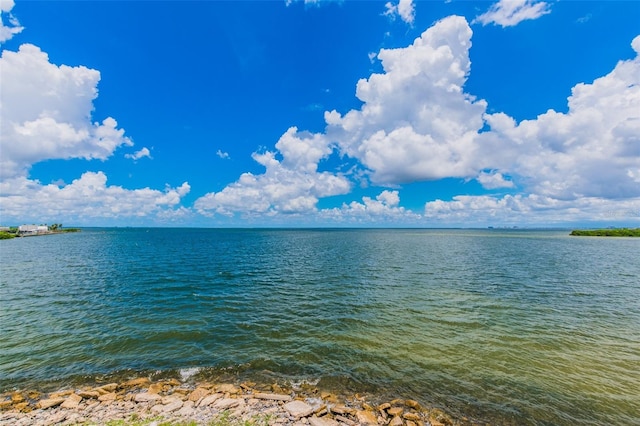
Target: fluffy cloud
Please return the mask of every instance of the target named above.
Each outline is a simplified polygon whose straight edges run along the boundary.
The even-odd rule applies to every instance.
[[[394,4],[388,1],[385,6],[386,8],[385,15],[395,18],[398,15],[402,20],[408,24],[413,24],[415,19],[415,6],[412,0],[399,0],[398,4]]]
[[[499,0],[497,3],[493,4],[487,12],[477,17],[474,22],[478,22],[484,25],[490,24],[499,25],[503,27],[507,27],[514,26],[525,20],[531,20],[536,19],[550,12],[548,4],[545,2],[533,0]]]
[[[541,225],[598,221],[609,223],[619,221],[629,224],[629,220],[640,222],[640,198],[617,201],[591,197],[587,197],[576,200],[561,200],[535,194],[523,195],[519,194],[500,197],[486,196],[457,196],[451,201],[437,200],[425,203],[424,217],[431,222],[469,226],[477,225],[484,226],[492,224],[511,225]]]
[[[209,193],[195,201],[195,207],[201,214],[217,213],[227,215],[232,215],[237,212],[248,214],[273,215],[280,213],[290,214],[314,212],[318,198],[347,193],[350,189],[350,183],[345,177],[327,172],[318,172],[318,163],[332,153],[333,148],[328,142],[324,135],[305,132],[301,133],[293,126],[278,141],[276,148],[282,159],[278,160],[275,152],[254,153],[253,158],[267,169],[264,174],[256,175],[249,173],[242,174],[239,180],[227,186],[219,192]]]
[[[364,224],[379,223],[383,224],[387,223],[391,223],[395,224],[402,223],[406,224],[412,222],[417,224],[422,217],[398,205],[400,202],[399,192],[395,190],[394,191],[384,190],[374,199],[367,197],[363,197],[361,202],[354,201],[350,203],[345,203],[339,208],[325,209],[320,212],[320,215],[323,219],[338,223]]]
[[[187,182],[176,188],[167,187],[163,192],[148,188],[131,190],[118,186],[107,186],[107,176],[101,172],[85,172],[80,178],[65,186],[60,186],[52,184],[44,185],[21,176],[0,182],[0,192],[2,196],[3,221],[56,221],[63,217],[81,223],[98,218],[140,218],[154,216],[167,218],[176,215],[180,216],[185,214],[184,209],[178,206],[181,200],[191,189]]]
[[[0,0],[0,43],[6,42],[10,39],[16,34],[20,33],[24,28],[20,24],[18,20],[10,13],[13,8],[14,4],[14,0]],[[8,22],[9,23],[5,23],[5,17]]]
[[[631,42],[637,54],[633,59],[619,62],[613,71],[589,84],[581,83],[574,87],[568,101],[568,110],[566,114],[550,110],[533,120],[525,120],[518,124],[504,113],[489,115],[485,117],[492,130],[480,136],[480,143],[502,153],[493,166],[501,172],[519,176],[527,191],[544,196],[565,200],[593,197],[613,199],[640,197],[640,66],[640,35]]]
[[[407,48],[383,49],[377,54],[385,72],[358,81],[356,95],[364,104],[361,108],[342,115],[335,110],[325,113],[328,137],[337,141],[343,153],[360,161],[371,173],[370,178],[373,183],[385,185],[450,177],[475,177],[485,166],[479,159],[474,140],[484,123],[482,117],[486,109],[486,102],[464,93],[463,87],[470,69],[469,51],[472,32],[464,17],[453,16],[440,21],[426,31]]]
[[[145,157],[151,158],[150,150],[148,148],[144,147],[141,150],[137,151],[132,154],[125,154],[125,158],[128,158],[134,160],[138,160]]]
[[[97,97],[97,87],[100,77],[99,72],[82,66],[72,67],[64,65],[58,66],[49,62],[48,55],[34,45],[24,44],[15,52],[4,50],[0,59],[0,75],[2,82],[2,90],[0,94],[0,119],[3,124],[0,128],[0,146],[3,154],[0,160],[0,177],[5,178],[25,175],[32,164],[43,160],[77,158],[106,160],[120,145],[132,146],[132,142],[124,134],[124,130],[117,128],[117,122],[112,118],[106,118],[100,123],[92,123],[93,100]]]

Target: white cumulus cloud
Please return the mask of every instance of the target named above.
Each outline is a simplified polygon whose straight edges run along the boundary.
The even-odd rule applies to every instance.
[[[345,177],[327,172],[318,172],[318,163],[332,153],[333,149],[324,135],[305,132],[298,132],[297,128],[293,127],[282,135],[276,146],[278,152],[283,158],[279,160],[276,152],[254,153],[253,159],[266,168],[265,174],[257,175],[250,173],[243,173],[238,180],[218,192],[209,193],[197,200],[194,205],[199,212],[206,215],[214,213],[229,215],[237,213],[266,215],[308,213],[315,211],[318,198],[348,193],[351,187],[350,183]]]
[[[371,182],[378,184],[395,184],[448,177],[473,177],[486,167],[480,162],[474,141],[478,131],[482,128],[486,102],[464,93],[463,88],[470,70],[469,52],[472,32],[464,17],[454,16],[442,20],[426,31],[407,48],[383,49],[377,55],[382,62],[384,72],[358,81],[355,95],[365,104],[359,109],[350,111],[343,115],[334,110],[325,114],[328,137],[337,141],[343,153],[360,161],[370,172]]]
[[[549,6],[546,2],[533,0],[500,0],[491,6],[489,10],[475,19],[473,23],[478,22],[484,25],[490,24],[499,25],[503,27],[507,27],[514,26],[525,20],[533,20],[551,12]]]
[[[14,0],[0,0],[0,43],[3,43],[9,40],[16,34],[20,33],[24,28],[20,24],[17,18],[12,15],[11,11],[15,5]]]
[[[386,10],[384,15],[394,18],[398,16],[406,23],[412,25],[415,19],[415,6],[412,0],[400,0],[397,4],[388,1],[385,5]]]
[[[145,157],[151,158],[151,154],[149,149],[145,147],[143,147],[143,148],[138,151],[137,151],[132,154],[125,154],[125,158],[131,159],[134,160],[138,160]]]
[[[164,191],[147,188],[130,190],[119,186],[107,186],[107,176],[102,172],[86,172],[70,184],[61,186],[52,184],[45,185],[22,176],[0,181],[0,191],[4,221],[33,221],[37,222],[58,221],[64,217],[66,221],[86,222],[91,223],[92,219],[151,218],[155,216],[168,217],[174,215],[184,215],[184,209],[179,206],[181,200],[191,189],[187,182],[176,188],[167,187]]]
[[[82,66],[72,67],[64,65],[58,66],[49,62],[48,55],[35,45],[23,44],[17,52],[4,50],[0,59],[0,78],[2,85],[0,96],[0,147],[2,151],[0,178],[26,175],[31,164],[48,159],[62,159],[77,158],[106,160],[118,147],[133,145],[130,139],[124,136],[124,130],[117,128],[117,123],[111,116],[100,122],[92,122],[93,101],[97,96],[97,87],[100,77],[99,72]]]

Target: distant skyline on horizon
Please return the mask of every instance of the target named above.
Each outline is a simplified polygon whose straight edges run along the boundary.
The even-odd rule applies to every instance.
[[[143,2],[27,1],[0,0],[0,225],[60,223],[83,227],[392,228],[548,228],[640,226],[640,2],[586,1],[569,2],[528,0],[470,1],[334,1],[328,0]]]

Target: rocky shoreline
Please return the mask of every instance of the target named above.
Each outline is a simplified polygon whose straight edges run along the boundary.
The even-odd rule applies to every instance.
[[[174,379],[153,382],[147,378],[137,378],[123,382],[44,393],[36,391],[14,391],[0,394],[0,425],[25,426],[74,425],[148,425],[152,426],[173,425],[185,426],[206,425],[223,426],[227,425],[296,426],[345,426],[368,425],[403,426],[451,426],[466,423],[462,420],[455,420],[440,409],[424,407],[415,400],[398,399],[375,405],[368,402],[366,397],[356,394],[348,398],[340,398],[330,392],[323,392],[311,386],[298,390],[284,388],[278,385],[259,385],[247,382],[239,384],[202,382],[197,384],[187,384]]]

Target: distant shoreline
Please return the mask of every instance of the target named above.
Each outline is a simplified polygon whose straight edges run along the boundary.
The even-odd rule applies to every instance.
[[[606,229],[584,230],[574,230],[569,234],[572,236],[586,236],[609,237],[640,237],[640,228],[618,228],[614,229]]]

